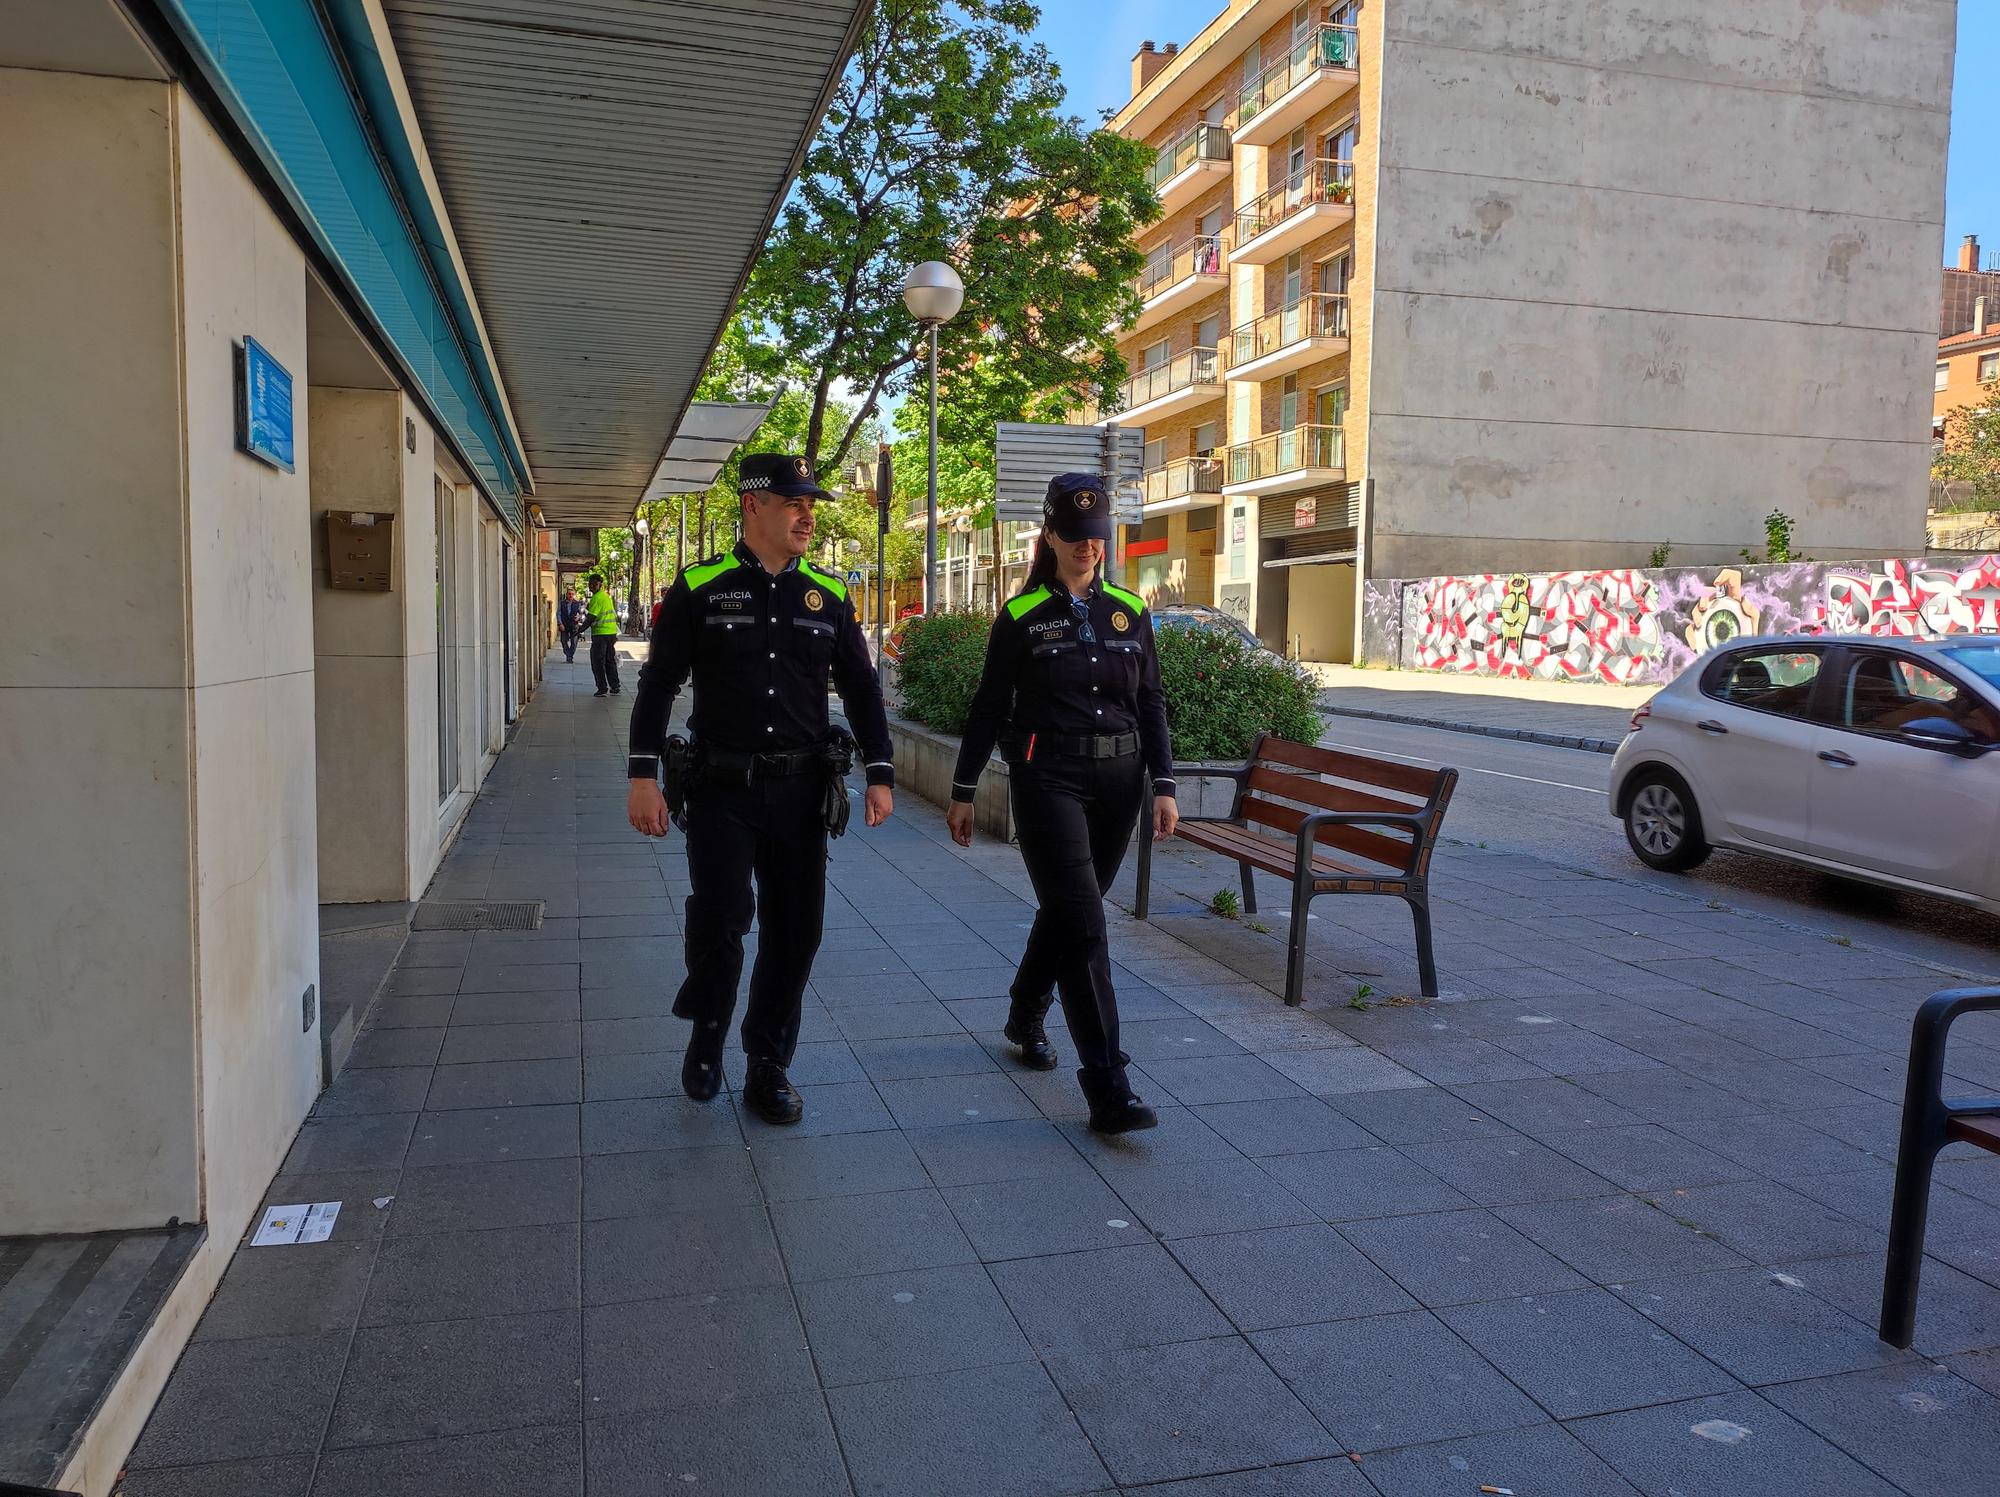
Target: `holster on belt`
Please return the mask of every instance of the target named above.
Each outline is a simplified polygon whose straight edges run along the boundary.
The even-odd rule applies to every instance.
[[[695,748],[684,735],[674,734],[667,738],[662,757],[665,800],[672,824],[684,832],[688,795],[695,768]]]
[[[848,825],[850,809],[845,776],[852,770],[857,745],[851,734],[836,725],[830,732],[822,750],[825,774],[824,820],[829,837],[836,839],[843,835]]]

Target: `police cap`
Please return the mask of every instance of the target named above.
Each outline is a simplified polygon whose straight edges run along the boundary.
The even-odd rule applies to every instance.
[[[1048,482],[1043,508],[1045,522],[1060,540],[1074,542],[1092,538],[1107,540],[1111,538],[1113,525],[1108,487],[1102,475],[1094,473],[1071,472],[1057,475]]]
[[[739,493],[746,495],[756,493],[788,498],[805,497],[832,499],[833,495],[820,487],[810,465],[804,457],[777,453],[754,453],[743,456],[739,468]]]

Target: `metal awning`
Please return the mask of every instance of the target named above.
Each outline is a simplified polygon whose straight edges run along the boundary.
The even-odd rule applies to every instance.
[[[756,431],[773,402],[694,402],[689,405],[643,497],[648,500],[703,491],[711,486],[734,451]]]
[[[861,27],[868,0],[705,0],[700,5],[618,0],[382,0],[401,71],[528,459],[540,508],[551,525],[624,525],[659,478],[696,381],[782,202]]]

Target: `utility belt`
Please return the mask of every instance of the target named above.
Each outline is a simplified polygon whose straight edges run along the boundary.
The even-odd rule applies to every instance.
[[[1038,757],[1074,758],[1095,760],[1120,758],[1137,754],[1141,745],[1136,731],[1104,735],[1080,735],[1011,730],[1001,737],[999,744],[1003,760],[1008,764],[1031,763]]]
[[[752,786],[760,780],[818,774],[825,778],[823,816],[829,837],[839,838],[847,828],[850,809],[845,777],[853,767],[856,743],[846,729],[835,726],[822,744],[808,749],[780,752],[742,752],[694,741],[676,733],[667,739],[662,760],[665,798],[673,824],[685,831],[688,800],[705,785]]]

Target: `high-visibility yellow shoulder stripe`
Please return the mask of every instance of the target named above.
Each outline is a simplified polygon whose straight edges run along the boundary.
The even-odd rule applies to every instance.
[[[801,560],[799,570],[813,581],[833,594],[838,599],[845,600],[847,596],[847,589],[843,582],[810,563]]]
[[[688,567],[684,574],[690,590],[697,589],[743,564],[733,555],[725,555],[712,561]]]
[[[1110,596],[1133,610],[1135,614],[1142,614],[1146,608],[1145,601],[1140,596],[1108,583],[1102,583],[1103,590]]]
[[[1017,621],[1052,596],[1051,592],[1045,585],[1010,599],[1006,606],[1010,618]]]

